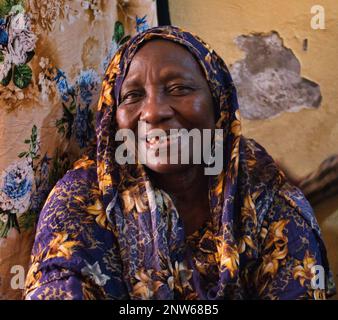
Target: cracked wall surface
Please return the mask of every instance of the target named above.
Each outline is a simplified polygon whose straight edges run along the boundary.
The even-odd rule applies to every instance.
[[[281,38],[277,32],[271,32],[266,34],[261,34],[243,35],[236,37],[235,42],[239,48],[245,52],[245,58],[235,62],[231,68],[231,74],[237,89],[240,108],[242,116],[248,119],[263,119],[270,118],[286,111],[298,111],[302,108],[318,108],[322,98],[319,85],[308,79],[301,77],[301,64],[290,48],[284,46]]]

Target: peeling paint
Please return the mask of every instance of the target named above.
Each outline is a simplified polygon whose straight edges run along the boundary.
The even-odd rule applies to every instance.
[[[89,69],[94,67],[98,65],[100,65],[100,60],[103,54],[102,50],[103,50],[102,46],[100,46],[100,41],[94,37],[89,37],[85,42],[82,49],[82,55],[81,57],[84,68]]]
[[[258,33],[247,35],[242,35],[236,38],[235,42],[239,48],[245,52],[245,58],[232,64],[231,71],[233,79],[238,91],[238,96],[241,114],[244,118],[251,119],[263,119],[275,117],[283,112],[295,112],[305,108],[318,108],[322,98],[319,85],[311,80],[301,77],[301,66],[299,61],[291,49],[284,47],[282,39],[277,32],[273,31],[266,34]]]

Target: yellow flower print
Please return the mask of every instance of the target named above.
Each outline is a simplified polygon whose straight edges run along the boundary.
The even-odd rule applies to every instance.
[[[313,291],[313,296],[314,299],[317,300],[326,300],[326,295],[325,290],[323,290],[317,289]],[[312,294],[311,295],[312,291],[311,293],[310,291],[311,297],[312,295]]]
[[[239,255],[237,247],[229,245],[224,239],[216,239],[217,252],[216,255],[216,260],[219,263],[221,271],[229,270],[231,278],[233,278],[235,274],[238,269],[239,261]]]
[[[105,104],[108,106],[112,106],[114,102],[114,100],[112,96],[112,86],[107,81],[103,81],[101,93],[100,98],[98,104],[98,111],[100,111],[102,107],[103,104]]]
[[[103,287],[96,285],[95,285],[91,282],[82,282],[82,291],[84,300],[102,300],[106,299],[106,295],[104,290]]]
[[[263,261],[260,267],[262,277],[263,276],[267,274],[268,274],[272,277],[274,277],[277,273],[279,265],[279,260],[283,260],[286,256],[288,252],[288,250],[287,246],[283,246],[285,247],[281,250],[277,248],[271,254],[267,254],[263,256]]]
[[[174,288],[180,292],[182,294],[185,289],[193,290],[189,282],[192,276],[193,272],[193,270],[187,268],[185,262],[180,262],[176,261],[173,268],[171,264],[169,264],[169,269],[171,273],[171,275],[168,279],[167,281],[170,289],[173,290]]]
[[[39,286],[39,280],[40,280],[42,276],[42,272],[40,270],[38,273],[38,267],[39,269],[40,262],[37,256],[32,256],[32,263],[27,274],[25,281],[25,287],[31,290]],[[27,294],[28,290],[27,292],[24,294]]]
[[[111,175],[105,173],[105,166],[104,162],[99,162],[98,165],[98,172],[99,188],[104,191],[107,187],[112,185],[112,182]]]
[[[153,281],[152,276],[153,270],[148,270],[146,271],[142,268],[141,270],[137,271],[135,277],[138,281],[134,286],[133,289],[133,295],[142,299],[148,299],[152,298],[154,294],[163,284],[161,281]]]
[[[262,227],[260,232],[260,236],[262,240],[263,241],[266,237],[268,233],[268,231],[266,227]]]
[[[73,169],[77,169],[81,168],[86,169],[91,166],[94,165],[95,165],[95,161],[91,160],[90,161],[88,156],[84,156],[84,157],[76,161],[73,165]]]
[[[254,202],[255,198],[256,199],[260,192],[256,192],[251,195],[249,193],[244,199],[243,207],[242,210],[243,218],[243,222],[244,222],[248,219],[249,219],[255,224],[253,225],[257,225],[257,217],[256,210]]]
[[[299,281],[302,286],[304,286],[304,282],[307,280],[311,280],[314,276],[314,274],[311,269],[316,263],[316,261],[314,257],[310,255],[308,251],[306,251],[302,264],[300,264],[294,267],[293,272],[293,276],[295,280],[299,278]]]
[[[106,75],[109,75],[109,78],[110,80],[118,74],[120,73],[119,65],[121,58],[121,52],[117,52],[114,57],[109,66],[106,72]]]
[[[185,300],[197,300],[198,298],[198,293],[196,292],[192,292],[188,294],[185,298]]]
[[[225,173],[223,170],[220,175],[218,177],[218,181],[217,185],[215,189],[215,195],[218,196],[222,193],[224,180],[225,174]]]
[[[241,134],[241,127],[239,111],[237,109],[235,116],[236,116],[236,120],[234,120],[231,124],[231,132],[235,137],[239,137]]]
[[[296,202],[287,195],[282,191],[279,191],[279,195],[280,195],[285,198],[290,205],[291,207],[296,208],[297,208],[297,206]]]
[[[106,213],[104,209],[104,207],[102,203],[99,199],[96,199],[94,204],[90,206],[87,207],[86,210],[89,214],[96,216],[95,222],[96,221],[98,225],[105,229],[110,230],[112,230],[108,222]]]
[[[125,211],[129,213],[130,212],[135,208],[138,213],[144,212],[147,211],[146,199],[145,195],[141,194],[139,194],[138,189],[139,189],[137,186],[134,188],[126,190],[121,193],[121,197],[123,201],[124,205]]]
[[[237,109],[236,114],[236,120],[232,121],[231,126],[231,132],[234,136],[233,148],[232,149],[230,159],[230,169],[229,176],[231,177],[232,181],[233,182],[234,182],[234,178],[236,175],[237,170],[238,172],[239,156],[239,150],[241,131],[241,126],[239,118],[239,112]]]
[[[55,237],[49,242],[48,247],[48,251],[46,257],[46,259],[48,259],[56,257],[63,257],[67,259],[70,259],[72,255],[74,247],[80,244],[80,242],[76,241],[67,241],[69,235],[64,231],[61,232],[55,233],[54,234]]]
[[[247,246],[253,249],[256,249],[256,247],[251,237],[247,235],[246,235],[242,237],[239,242],[238,249],[239,254],[243,253],[245,251],[246,247]]]
[[[288,241],[288,239],[286,235],[284,235],[283,231],[285,227],[289,222],[289,220],[283,219],[276,222],[271,223],[271,224],[268,231],[268,236],[267,234],[265,249],[266,249],[270,248],[274,243],[275,247],[281,247],[285,245]]]
[[[72,294],[72,292],[65,290],[61,287],[54,287],[46,286],[42,291],[41,293],[37,295],[37,299],[40,300],[73,300],[74,298]],[[34,295],[34,292],[30,292],[26,297],[30,300],[31,293],[32,294]]]
[[[211,65],[211,55],[212,54],[208,53],[205,58],[205,60],[207,63],[207,64]]]
[[[121,194],[122,201],[123,200],[125,211],[129,213],[134,207],[134,200],[132,196],[131,196],[129,191],[127,190]]]

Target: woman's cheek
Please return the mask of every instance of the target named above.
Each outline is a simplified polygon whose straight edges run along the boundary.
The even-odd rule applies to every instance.
[[[204,98],[205,97],[190,97],[185,99],[182,102],[182,112],[187,119],[194,123],[199,123],[203,124],[210,121],[211,118],[212,120],[213,114],[213,107],[209,100]]]
[[[136,106],[132,107],[128,106],[122,106],[117,108],[116,115],[117,124],[119,129],[133,129],[137,126],[137,122],[139,118],[139,114],[138,109]]]

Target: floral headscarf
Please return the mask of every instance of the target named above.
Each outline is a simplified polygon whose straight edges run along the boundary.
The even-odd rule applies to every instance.
[[[241,135],[241,125],[235,88],[228,70],[223,61],[209,46],[196,36],[177,27],[167,26],[149,29],[133,38],[119,49],[106,71],[97,112],[97,150],[96,159],[85,158],[77,163],[56,186],[50,195],[42,212],[32,256],[32,264],[26,285],[26,297],[31,299],[46,298],[45,287],[59,288],[69,298],[190,299],[223,299],[264,298],[268,299],[321,298],[333,292],[333,285],[319,228],[310,206],[300,191],[288,183],[284,176],[264,149],[252,140],[246,139]],[[210,177],[209,188],[209,199],[212,219],[191,236],[185,235],[182,221],[169,195],[153,186],[142,164],[120,165],[115,162],[115,152],[117,144],[114,139],[117,128],[115,115],[121,87],[131,61],[141,46],[152,39],[166,39],[177,43],[187,48],[201,65],[213,96],[217,117],[216,127],[224,130],[224,163],[222,173]],[[323,267],[326,287],[311,287],[312,269],[316,264]],[[48,297],[60,298],[63,294],[55,294]]]

